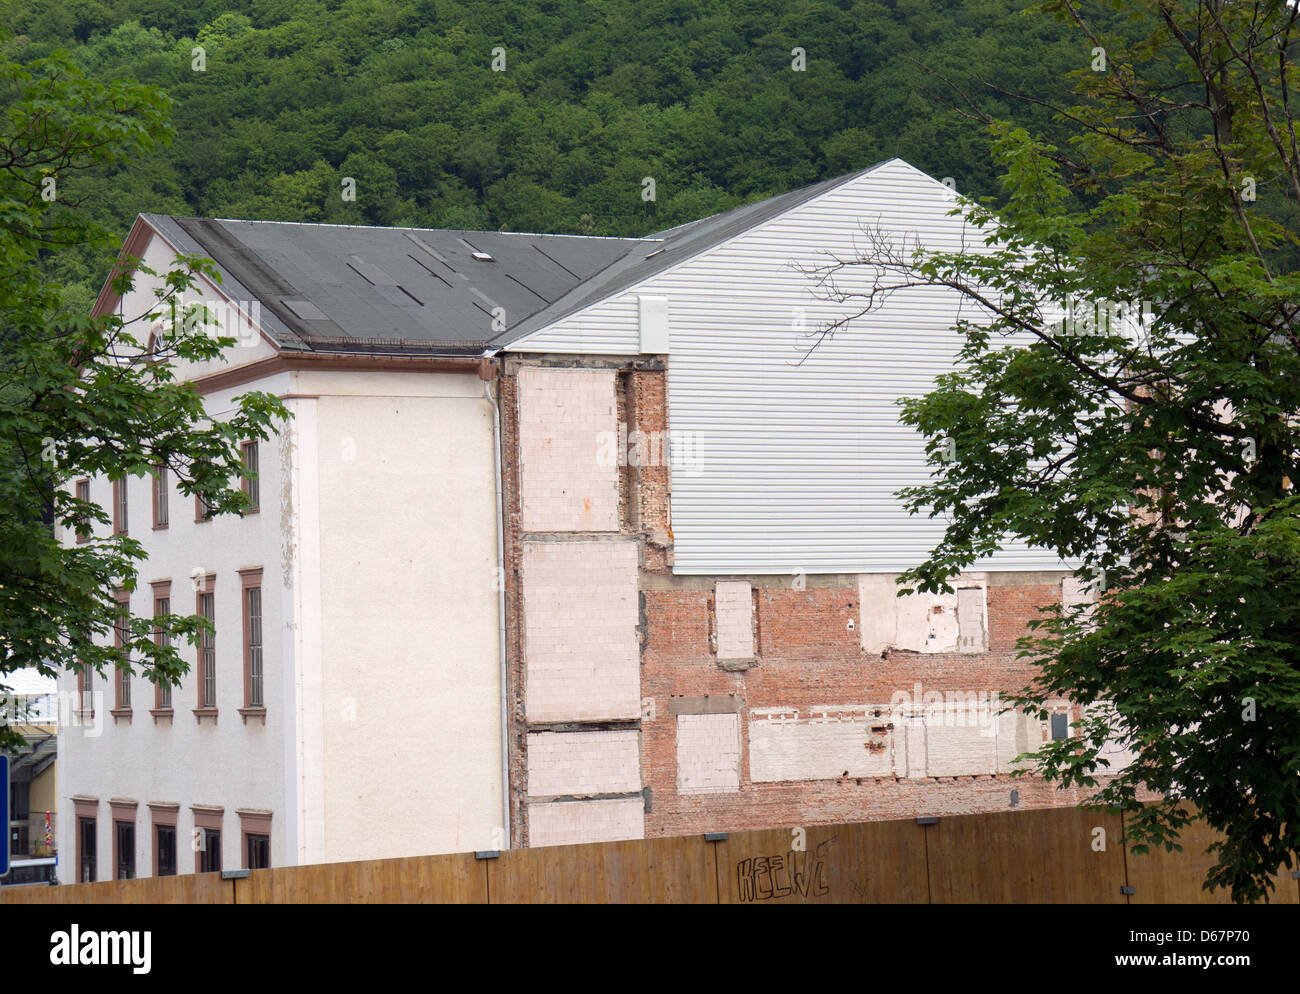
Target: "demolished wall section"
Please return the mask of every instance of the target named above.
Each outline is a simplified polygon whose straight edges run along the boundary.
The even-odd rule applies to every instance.
[[[521,478],[508,533],[511,669],[515,695],[513,798],[530,844],[676,834],[1077,804],[1085,795],[1012,775],[1019,756],[1041,746],[1053,733],[1054,723],[1000,711],[999,696],[1024,687],[1035,674],[1014,647],[1043,605],[1062,602],[1064,573],[964,573],[951,594],[898,597],[894,575],[678,576],[672,573],[670,433],[662,359],[585,360],[539,356],[508,361],[501,390],[509,405],[514,378],[528,385],[507,422],[530,422]],[[589,520],[556,498],[556,480],[578,481],[572,499],[596,485],[607,507],[611,478],[616,485],[614,528],[577,528]],[[598,473],[581,466],[555,467],[529,477],[528,459],[585,459],[585,436]],[[618,735],[619,759],[586,751],[598,734]],[[554,756],[590,755],[586,781]],[[545,515],[519,514],[533,496],[545,501]],[[635,784],[627,769],[633,735],[640,763]],[[1056,708],[1073,728],[1078,711],[1062,701]],[[1080,595],[1067,583],[1067,601]]]

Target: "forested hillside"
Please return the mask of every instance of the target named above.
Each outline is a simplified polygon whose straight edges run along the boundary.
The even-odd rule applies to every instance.
[[[24,61],[63,47],[95,77],[136,79],[163,87],[173,101],[174,142],[164,155],[110,175],[62,177],[64,196],[79,197],[122,235],[138,211],[274,220],[641,235],[899,155],[968,193],[997,193],[982,129],[931,96],[946,89],[915,62],[934,68],[981,97],[990,112],[1054,134],[1048,111],[981,91],[977,77],[1048,100],[1065,96],[1069,71],[1086,68],[1090,55],[1077,33],[1049,16],[1021,14],[1025,0],[493,0],[198,0],[2,0],[0,10],[6,55]],[[84,256],[59,263],[69,305],[89,304],[107,269],[106,258]],[[357,181],[354,202],[341,196],[343,177]],[[654,200],[643,197],[645,177],[654,179]]]

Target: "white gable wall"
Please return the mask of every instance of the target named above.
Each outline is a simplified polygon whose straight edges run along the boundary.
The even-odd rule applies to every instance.
[[[635,355],[640,352],[638,297],[652,295],[668,298],[669,349],[668,384],[671,429],[688,433],[693,465],[673,472],[672,514],[676,573],[896,572],[919,563],[942,535],[943,520],[909,516],[893,494],[929,478],[921,437],[898,422],[897,399],[930,391],[937,375],[951,369],[961,338],[948,330],[957,317],[957,296],[944,288],[920,288],[895,295],[882,311],[856,321],[805,358],[815,329],[850,312],[850,306],[816,299],[812,281],[791,263],[809,267],[866,252],[863,224],[876,225],[937,250],[981,244],[960,218],[946,216],[956,199],[948,188],[900,160],[893,160],[700,255],[510,346],[516,352]],[[1062,564],[1050,554],[1013,544],[980,569],[1060,569]],[[865,274],[849,272],[839,278],[842,287],[867,286]]]
[[[191,380],[274,356],[277,352],[254,324],[240,318],[240,314],[256,319],[260,314],[260,305],[253,301],[229,299],[225,291],[204,277],[196,277],[196,286],[178,296],[178,304],[205,304],[217,326],[210,331],[214,335],[227,335],[236,339],[236,344],[212,359],[200,362],[173,361],[173,369],[178,380]],[[175,266],[176,249],[157,233],[151,231],[149,241],[140,256],[144,264],[154,270],[159,276],[137,273],[132,291],[124,294],[117,311],[125,322],[131,322],[126,329],[143,347],[148,341],[152,322],[136,319],[158,310],[169,321],[169,310],[160,304],[154,290],[164,285],[163,276]]]

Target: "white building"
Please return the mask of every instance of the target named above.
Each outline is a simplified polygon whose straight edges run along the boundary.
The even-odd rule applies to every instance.
[[[222,868],[247,866],[251,835],[257,861],[277,865],[472,849],[503,845],[500,664],[492,404],[485,398],[476,358],[349,356],[305,349],[268,307],[257,331],[220,369],[187,370],[214,417],[229,413],[238,393],[257,389],[280,396],[295,415],[272,442],[257,447],[259,511],[204,521],[172,484],[166,492],[164,525],[148,479],[130,479],[126,488],[126,528],[149,552],[130,602],[134,614],[200,611],[208,594],[216,625],[213,698],[204,702],[195,649],[181,650],[194,667],[166,707],[152,685],[136,676],[124,708],[111,681],[95,679],[103,701],[95,721],[61,730],[63,880],[77,880],[93,851],[98,879],[110,879],[133,843],[135,876],[153,875],[161,863],[186,873],[206,864],[196,828],[218,833]],[[200,251],[171,218],[140,218],[124,250],[164,273],[177,251]],[[100,302],[130,316],[150,310],[152,287],[142,279],[127,300]],[[256,637],[249,599],[260,613],[261,699],[255,699],[246,672]],[[205,287],[208,302],[255,301],[231,276],[222,289]],[[89,479],[89,497],[115,507],[112,483]],[[77,677],[67,674],[61,690],[74,693]]]
[[[864,661],[892,648],[918,652],[928,679],[961,680],[975,654],[1007,653],[989,615],[1017,582],[1059,598],[1066,566],[1047,553],[1015,545],[982,566],[960,597],[900,608],[890,578],[928,553],[943,523],[907,515],[892,494],[927,474],[921,439],[897,423],[896,398],[925,391],[952,362],[952,294],[924,290],[869,316],[798,364],[809,331],[844,312],[815,294],[803,268],[860,251],[866,223],[951,251],[967,236],[948,188],[899,160],[639,240],[139,217],[123,251],[164,272],[178,251],[214,258],[225,279],[204,289],[242,343],[220,362],[183,371],[218,418],[248,389],[279,395],[295,417],[257,451],[259,511],[207,521],[170,486],[162,525],[148,478],[127,482],[125,525],[150,553],[129,605],[140,616],[168,597],[171,610],[214,610],[212,707],[200,700],[208,682],[197,664],[166,708],[138,677],[128,707],[101,706],[102,735],[62,729],[60,846],[68,862],[152,875],[176,838],[180,873],[216,864],[191,841],[219,831],[220,866],[305,863],[669,833],[697,823],[742,827],[754,784],[785,780],[798,817],[826,821],[844,813],[816,808],[814,781],[840,777],[841,759],[783,752],[769,733],[771,714],[856,713],[914,684],[860,679]],[[807,648],[751,637],[758,613],[787,609],[772,590],[803,573],[820,577],[818,611],[839,597],[846,605],[825,667],[853,698],[827,702],[746,672]],[[645,654],[658,616],[644,604],[674,589],[730,612],[697,647],[700,696],[658,702],[677,728],[710,728],[689,758],[654,714],[659,687]],[[688,460],[639,497],[599,447],[620,430],[621,378],[640,369],[665,377],[658,428],[689,438]],[[873,743],[868,772],[924,779],[928,754],[947,774],[991,777],[1040,731],[1022,724],[967,772],[962,745],[927,746],[918,729]],[[104,292],[96,308],[147,312],[153,289],[143,281],[124,301]],[[955,802],[973,811],[1004,803],[1002,786],[983,784]],[[879,801],[869,782],[858,802],[884,812],[913,801]],[[112,484],[88,480],[90,498],[113,505]],[[675,801],[704,781],[708,797]],[[626,517],[631,499],[648,501],[641,516]]]

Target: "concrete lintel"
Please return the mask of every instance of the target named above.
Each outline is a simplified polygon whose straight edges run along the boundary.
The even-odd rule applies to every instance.
[[[625,533],[616,531],[586,532],[573,531],[569,532],[556,531],[552,532],[526,531],[519,533],[518,537],[521,544],[551,544],[605,542],[618,543],[635,543],[635,538]]]
[[[1055,570],[1043,570],[1041,571],[988,571],[985,575],[985,581],[988,586],[1013,586],[1058,584],[1063,578],[1075,575],[1069,571]]]
[[[739,672],[748,670],[757,665],[757,660],[753,658],[745,659],[717,660],[717,664],[719,668],[727,672]]]
[[[526,734],[552,732],[634,731],[639,731],[641,727],[641,718],[633,719],[617,719],[576,721],[526,722]]]
[[[634,354],[602,356],[577,355],[565,353],[549,353],[527,354],[515,353],[506,358],[505,371],[508,375],[515,375],[522,366],[541,366],[555,368],[627,370],[640,371],[662,371],[666,369],[666,361],[662,358],[656,358]]]
[[[749,582],[754,589],[795,589],[791,585],[795,578],[792,574],[713,574],[709,575],[683,574],[650,574],[642,572],[639,577],[639,587],[643,590],[706,590],[712,592],[718,580]],[[801,589],[857,589],[858,574],[808,574],[803,579]]]
[[[527,799],[529,805],[591,801],[612,799],[623,800],[637,800],[645,803],[645,794],[640,790],[628,792],[608,792],[581,794],[539,796],[531,796]]]
[[[668,702],[669,715],[725,714],[739,713],[741,709],[740,696],[733,694],[725,695],[708,695],[692,697],[671,697]]]

